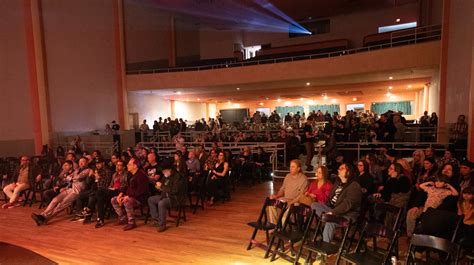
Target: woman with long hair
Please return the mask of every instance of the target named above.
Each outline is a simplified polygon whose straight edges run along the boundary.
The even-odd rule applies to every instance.
[[[316,171],[315,175],[316,179],[311,183],[308,189],[305,193],[305,195],[311,197],[314,202],[326,203],[330,194],[332,188],[332,184],[329,180],[329,172],[327,166],[319,166]]]
[[[224,187],[225,183],[225,179],[228,177],[229,169],[229,165],[226,159],[224,152],[220,151],[218,155],[218,159],[216,164],[214,166],[210,171],[208,178],[208,188],[209,196],[208,205],[212,206],[216,197],[218,196],[219,189],[223,189],[224,192],[226,192],[226,187]]]
[[[368,196],[374,193],[375,191],[374,177],[373,176],[370,172],[369,163],[365,160],[362,159],[357,162],[357,176],[355,180],[360,184],[364,197]]]
[[[464,188],[458,202],[458,215],[463,216],[463,225],[461,229],[461,239],[460,241],[462,248],[472,250],[474,247],[474,186],[469,186],[471,187]]]
[[[176,151],[174,155],[174,159],[173,164],[177,172],[183,177],[187,177],[188,174],[185,159],[183,156],[183,153],[180,151]]]
[[[413,182],[416,182],[416,179],[419,175],[423,168],[423,162],[425,158],[425,154],[423,150],[419,149],[418,149],[414,151],[412,155],[412,160],[410,163],[410,165],[412,169],[412,173],[414,178]]]

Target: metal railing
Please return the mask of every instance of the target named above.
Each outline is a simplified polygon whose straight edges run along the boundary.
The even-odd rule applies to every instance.
[[[306,55],[282,57],[269,59],[253,60],[242,61],[240,62],[209,65],[202,66],[188,67],[160,68],[152,69],[134,70],[125,72],[130,75],[139,74],[148,74],[161,73],[178,72],[195,71],[219,69],[237,67],[267,64],[271,64],[283,62],[288,62],[335,57],[383,49],[429,41],[440,40],[441,36],[441,25],[431,25],[427,26],[404,30],[396,31],[390,34],[390,38],[386,43],[357,48],[331,52],[310,54]]]

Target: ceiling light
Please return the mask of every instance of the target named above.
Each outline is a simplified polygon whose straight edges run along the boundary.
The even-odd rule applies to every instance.
[[[306,86],[308,86],[312,83],[308,82],[307,81]]]
[[[303,101],[304,99],[305,98],[300,98],[300,101]]]
[[[391,89],[394,87],[390,86],[387,88],[391,90]]]
[[[392,80],[393,78],[393,76],[389,76],[389,78],[387,79]]]
[[[279,102],[281,102],[281,99],[279,98],[276,100]]]
[[[330,101],[334,103],[335,101],[336,103],[336,99],[334,98]]]
[[[179,91],[175,92],[179,95],[183,94]]]
[[[412,88],[412,85],[409,85],[406,87],[411,88]]]
[[[231,101],[229,101],[226,103],[230,105],[231,103]]]
[[[323,99],[324,97],[324,100],[327,100],[328,99],[327,95],[324,95]]]
[[[390,97],[392,95],[389,91],[386,95],[388,97]]]
[[[399,19],[398,17],[396,20],[397,23],[401,21],[400,17]]]
[[[187,99],[185,100],[188,102],[191,100]]]
[[[351,100],[356,101],[357,101],[357,98],[355,97]]]
[[[268,96],[267,98],[266,96],[266,100],[269,100]]]
[[[240,89],[240,87],[237,87],[236,90],[239,91]]]
[[[262,106],[265,104],[262,102],[260,102],[259,105]]]
[[[285,106],[291,106],[292,104],[292,102],[290,101],[286,101],[285,104]]]
[[[197,101],[200,101],[200,98],[197,98]]]

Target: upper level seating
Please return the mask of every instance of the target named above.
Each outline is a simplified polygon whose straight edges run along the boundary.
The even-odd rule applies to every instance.
[[[335,39],[337,40],[332,40],[317,42],[293,45],[274,47],[263,48],[256,52],[257,56],[252,59],[256,60],[267,59],[273,58],[294,56],[314,54],[319,53],[323,53],[334,52],[348,49],[350,47],[350,43],[348,39]]]
[[[432,25],[434,26],[421,27],[381,33],[373,34],[368,35],[364,37],[363,42],[363,46],[366,47],[370,46],[388,44],[392,43],[396,47],[398,43],[405,44],[410,41],[417,42],[429,41],[439,39],[441,31],[441,25]]]

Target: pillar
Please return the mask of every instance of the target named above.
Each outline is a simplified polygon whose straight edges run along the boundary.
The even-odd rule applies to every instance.
[[[114,24],[114,47],[116,83],[117,101],[117,106],[118,120],[123,129],[129,128],[128,119],[125,118],[128,111],[127,102],[127,93],[125,87],[125,58],[124,35],[123,0],[113,0]]]
[[[170,14],[169,19],[168,38],[169,38],[168,57],[168,66],[171,67],[176,67],[176,38],[175,19],[173,14]]]
[[[443,0],[442,17],[442,27],[441,50],[440,64],[439,87],[439,110],[438,119],[438,140],[446,138],[445,134],[446,128],[446,101],[447,81],[448,59],[448,54],[449,32],[450,12],[450,8],[451,0]]]

